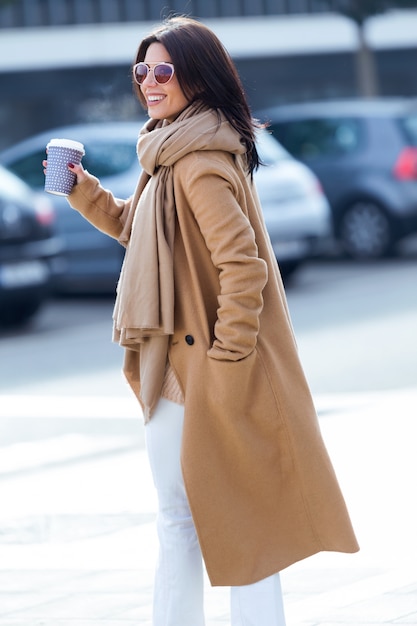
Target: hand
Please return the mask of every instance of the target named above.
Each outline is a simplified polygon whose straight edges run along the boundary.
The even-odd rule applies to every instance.
[[[75,174],[76,174],[77,179],[77,183],[81,183],[82,182],[87,178],[83,166],[80,164],[76,165],[76,164],[69,163],[68,165],[68,169]],[[47,160],[43,160],[42,164],[44,168],[43,172],[46,174],[47,164]]]
[[[75,173],[77,178],[77,183],[82,183],[87,177],[85,173],[85,171],[81,163],[77,164],[69,163],[68,166],[71,172]]]

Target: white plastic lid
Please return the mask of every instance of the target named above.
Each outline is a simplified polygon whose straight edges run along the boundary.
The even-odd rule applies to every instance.
[[[52,138],[46,146],[48,150],[51,147],[62,147],[76,150],[81,152],[85,155],[84,145],[80,142],[68,139],[60,138]]]

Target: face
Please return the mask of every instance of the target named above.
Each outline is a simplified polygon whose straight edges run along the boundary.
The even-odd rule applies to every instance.
[[[189,103],[185,97],[180,87],[175,73],[170,81],[166,84],[158,84],[154,78],[153,72],[149,71],[144,81],[140,86],[141,91],[146,100],[149,116],[154,119],[165,119],[171,123]],[[157,42],[153,42],[148,48],[145,57],[144,62],[153,68],[155,64],[162,62],[172,62],[170,57],[165,47]]]

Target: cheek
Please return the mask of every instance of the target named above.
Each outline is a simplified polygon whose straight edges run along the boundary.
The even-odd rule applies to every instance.
[[[175,101],[182,106],[183,106],[189,103],[189,102],[188,98],[184,95],[183,91],[179,88],[176,90],[175,97]]]
[[[185,95],[179,84],[177,77],[174,74],[174,77],[171,82],[172,82],[172,92],[173,94],[177,100],[188,101],[188,99]]]

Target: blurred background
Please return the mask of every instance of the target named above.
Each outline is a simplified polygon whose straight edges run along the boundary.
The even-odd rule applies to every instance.
[[[135,148],[138,133],[146,117],[132,92],[131,67],[140,39],[167,15],[184,13],[203,21],[217,33],[237,64],[254,115],[269,124],[270,131],[259,134],[259,146],[265,165],[255,175],[270,238],[283,276],[300,353],[330,451],[342,483],[362,550],[351,566],[330,558],[317,574],[284,579],[290,613],[314,582],[324,590],[341,583],[343,602],[348,604],[354,581],[361,579],[361,592],[371,598],[350,623],[391,623],[375,577],[393,567],[406,572],[405,561],[412,557],[409,591],[396,604],[395,623],[414,621],[404,597],[415,598],[415,508],[409,496],[415,488],[415,417],[417,413],[417,1],[381,0],[0,0],[0,471],[1,623],[33,623],[34,615],[47,624],[57,624],[57,616],[102,618],[115,585],[100,599],[82,582],[90,608],[64,576],[66,569],[150,569],[152,562],[124,530],[147,534],[155,510],[148,480],[136,481],[146,470],[141,412],[121,376],[122,350],[111,342],[112,309],[123,253],[121,246],[89,225],[61,198],[43,192],[45,146],[52,137],[66,137],[86,144],[85,166],[119,197],[131,196],[139,171]],[[147,623],[150,602],[133,597],[131,606],[132,624]],[[47,584],[37,583],[40,568],[51,569]],[[322,624],[346,623],[329,614]],[[62,584],[53,570],[62,570]]]
[[[131,195],[139,172],[135,151],[137,134],[146,117],[132,93],[131,66],[139,41],[158,21],[172,14],[187,14],[203,21],[217,33],[236,62],[255,116],[270,126],[260,139],[260,149],[267,166],[256,175],[267,227],[291,299],[298,289],[305,295],[305,281],[312,284],[317,280],[329,288],[328,276],[356,276],[367,284],[396,271],[403,278],[415,271],[417,210],[417,1],[405,0],[91,0],[0,0],[0,325],[5,336],[44,323],[38,313],[47,305],[60,308],[63,297],[77,298],[75,307],[89,307],[91,297],[113,298],[123,255],[121,247],[85,222],[62,198],[44,194],[41,162],[51,136],[66,136],[83,142],[86,147],[85,166],[120,197]],[[355,302],[352,293],[348,302],[338,301],[342,312],[330,314],[340,320]],[[409,286],[406,282],[397,302],[410,302]],[[388,292],[363,302],[372,310]],[[328,305],[322,307],[323,317],[330,312]],[[300,314],[292,303],[294,319]]]
[[[367,284],[396,271],[402,279],[415,271],[417,214],[417,0],[30,0],[0,0],[0,327],[4,336],[37,328],[44,323],[38,312],[67,306],[90,307],[92,297],[104,297],[106,310],[112,300],[123,256],[121,246],[86,223],[62,198],[44,193],[41,162],[51,136],[66,136],[83,142],[86,147],[85,166],[120,198],[131,195],[139,172],[135,149],[138,131],[147,117],[132,93],[131,66],[140,39],[163,18],[173,14],[187,14],[203,21],[216,32],[237,64],[254,114],[269,125],[259,144],[266,166],[256,174],[265,220],[291,301],[298,289],[311,302],[312,295],[305,287],[317,280],[329,289],[328,276],[356,276]],[[317,302],[321,315],[341,320],[355,303],[354,290],[347,301],[339,300],[340,314]],[[362,301],[371,310],[382,307],[379,298],[388,297],[388,292]],[[407,281],[397,301],[408,302],[411,297]],[[300,314],[294,302],[293,317]]]
[[[375,0],[114,0],[0,0],[0,149],[35,132],[70,123],[135,119],[140,110],[132,97],[130,68],[138,43],[148,28],[170,13],[184,13],[204,20],[220,37],[234,58],[254,109],[286,102],[364,96],[415,96],[417,88],[417,19],[416,2]]]

